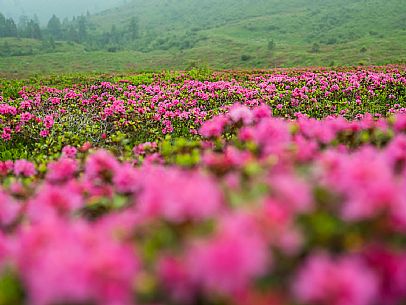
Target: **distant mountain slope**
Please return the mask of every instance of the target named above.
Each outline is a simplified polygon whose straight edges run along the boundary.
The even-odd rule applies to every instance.
[[[338,35],[341,40],[358,38],[373,32],[383,35],[390,35],[395,31],[406,31],[406,12],[404,0],[260,0],[134,0],[128,4],[97,14],[94,19],[108,29],[112,24],[121,25],[128,23],[130,18],[135,16],[139,18],[140,24],[144,32],[160,34],[176,31],[198,30],[211,30],[215,32],[217,27],[232,27],[236,29],[242,28],[257,32],[273,34],[290,37],[299,37],[304,41],[328,38],[332,35]],[[344,37],[346,32],[348,37]]]
[[[270,64],[276,65],[286,62],[295,64],[294,56],[298,64],[322,64],[337,62],[365,61],[365,63],[375,63],[377,58],[402,59],[402,54],[406,53],[406,13],[404,0],[228,0],[133,0],[128,4],[102,12],[92,17],[92,21],[100,28],[109,29],[114,25],[118,28],[127,26],[132,17],[136,17],[139,23],[141,51],[162,50],[176,50],[176,46],[196,55],[206,54],[210,64],[210,54],[216,57],[228,54],[229,60],[236,62],[237,58],[259,66]]]

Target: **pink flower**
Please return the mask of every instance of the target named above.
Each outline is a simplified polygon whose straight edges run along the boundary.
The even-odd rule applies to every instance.
[[[136,155],[143,155],[149,152],[153,152],[157,149],[158,145],[156,142],[148,142],[137,145],[133,149],[133,153]]]
[[[20,120],[23,122],[28,122],[33,116],[32,114],[28,112],[25,112],[20,115]]]
[[[73,177],[77,170],[77,164],[76,160],[71,159],[67,158],[61,158],[60,160],[48,163],[48,169],[47,173],[46,178],[49,182],[57,183],[66,181],[72,178],[74,178]]]
[[[222,115],[219,115],[208,121],[204,122],[199,130],[199,134],[206,138],[217,137],[221,136],[222,133],[224,128],[228,121],[226,117]]]
[[[232,121],[236,123],[240,121],[245,125],[247,125],[253,122],[254,115],[248,107],[237,103],[237,104],[232,105],[230,109],[229,110],[228,115]]]
[[[379,304],[386,305],[392,305],[399,304],[406,299],[406,252],[396,252],[380,247],[371,247],[365,251],[364,257],[369,266],[378,274],[380,279],[379,284]]]
[[[49,97],[49,100],[52,104],[56,105],[60,103],[61,102],[61,98],[55,97],[51,97],[50,99]]]
[[[291,134],[290,136],[289,126],[287,122],[280,119],[272,118],[267,119],[263,119],[254,127],[249,128],[251,134],[254,142],[258,145],[264,156],[268,156],[270,154],[282,154],[291,140]]]
[[[271,176],[269,179],[269,184],[272,188],[272,192],[276,198],[294,212],[297,213],[310,212],[313,207],[312,197],[309,185],[303,181],[290,174],[281,174],[279,175]]]
[[[316,159],[319,153],[319,146],[317,142],[317,140],[313,139],[309,140],[304,137],[301,135],[296,135],[294,139],[294,142],[296,146],[296,151],[297,151],[296,155],[298,160],[301,161],[310,161]]]
[[[9,160],[5,161],[0,161],[0,174],[1,176],[5,176],[11,172],[12,170],[13,172],[14,165],[13,161]]]
[[[136,230],[138,226],[142,225],[146,219],[143,218],[132,209],[121,209],[121,210],[106,214],[97,219],[97,223],[94,223],[94,228],[101,234],[108,235],[116,237],[120,237],[120,239],[127,240],[134,238],[134,230]]]
[[[6,238],[0,230],[0,275],[3,270],[2,269],[2,268],[9,254],[9,246]]]
[[[162,157],[159,153],[153,153],[149,155],[148,155],[144,158],[143,163],[145,165],[160,164],[164,164],[164,161]]]
[[[2,139],[6,141],[10,140],[11,138],[11,131],[9,132],[5,130],[3,130],[3,132],[1,136]]]
[[[86,152],[87,151],[92,147],[92,144],[89,142],[85,142],[80,148],[79,150],[82,152]]]
[[[228,146],[223,153],[216,153],[212,151],[206,152],[203,156],[203,160],[204,164],[210,167],[216,171],[220,173],[226,172],[234,167],[242,167],[248,163],[252,158],[251,154],[246,151],[241,151],[232,146]]]
[[[395,118],[394,129],[397,131],[402,131],[406,130],[406,114],[397,114]]]
[[[47,129],[43,130],[40,131],[40,136],[43,137],[47,137],[49,134],[49,130]]]
[[[267,247],[252,219],[246,215],[242,214],[236,214],[225,218],[222,222],[215,236],[207,240],[198,242],[189,251],[187,255],[187,260],[188,268],[194,281],[205,289],[207,293],[216,292],[228,295],[232,295],[243,292],[247,289],[249,283],[257,277],[262,275],[266,272],[270,259]]]
[[[41,187],[34,198],[28,204],[27,214],[31,220],[36,222],[41,221],[47,221],[48,219],[56,217],[69,216],[75,211],[83,206],[83,197],[76,185],[73,183],[68,185],[60,186],[61,185],[55,186],[50,184],[46,184]]]
[[[13,200],[9,196],[2,192],[0,192],[0,227],[10,225],[17,217],[21,209],[21,205]]]
[[[175,303],[188,304],[193,304],[193,298],[197,290],[186,268],[185,263],[181,260],[175,257],[166,256],[160,259],[157,265],[157,272],[160,279],[166,291],[175,302]]]
[[[309,304],[332,305],[367,305],[374,304],[376,300],[378,285],[378,280],[375,274],[363,263],[359,259],[348,257],[343,257],[335,260],[324,254],[318,254],[310,257],[300,269],[293,283],[293,294],[300,303]]]
[[[258,217],[267,233],[267,238],[273,246],[281,250],[284,254],[289,256],[297,254],[302,248],[304,240],[303,234],[295,227],[295,220],[296,212],[283,202],[271,199],[266,199],[263,208],[258,210]]]
[[[85,174],[87,178],[91,180],[96,179],[108,180],[112,178],[115,172],[119,167],[119,163],[116,159],[112,154],[105,150],[100,150],[89,156],[86,162],[85,167]]]
[[[222,209],[222,195],[215,181],[211,178],[198,172],[192,171],[185,171],[174,168],[166,168],[149,166],[144,168],[140,171],[141,191],[137,198],[137,207],[141,214],[151,217],[162,217],[167,220],[175,222],[183,222],[189,220],[201,220],[209,218],[213,216]]]
[[[268,105],[264,104],[261,105],[253,109],[253,114],[256,119],[259,119],[272,117],[272,110]]]
[[[121,304],[132,304],[132,283],[138,269],[138,260],[130,247],[109,236],[100,234],[91,226],[81,222],[68,223],[63,221],[53,220],[26,227],[21,231],[14,256],[23,282],[25,286],[29,304],[36,305],[70,303]]]
[[[22,181],[15,181],[10,184],[9,189],[10,194],[14,195],[23,195],[25,191],[24,185],[20,182]]]
[[[35,175],[36,174],[36,170],[34,164],[26,160],[22,159],[23,160],[16,160],[14,164],[14,174],[17,176],[23,176],[30,177]]]
[[[365,147],[352,154],[332,152],[328,152],[321,157],[322,163],[327,165],[324,179],[332,190],[339,192],[344,198],[344,202],[341,209],[341,212],[344,219],[352,221],[357,221],[375,217],[388,210],[391,206],[396,205],[400,198],[400,187],[393,173],[390,165],[385,157],[372,147]]]
[[[48,129],[52,128],[52,127],[54,124],[54,120],[52,115],[48,115],[44,118],[43,122],[46,128]]]
[[[31,108],[31,106],[32,100],[25,100],[21,102],[20,107],[22,109],[27,109]]]
[[[74,147],[67,145],[69,146],[65,146],[62,150],[63,157],[64,156],[70,158],[74,158],[76,157],[77,149]]]
[[[396,135],[394,139],[389,143],[385,150],[385,155],[387,159],[392,166],[396,171],[401,172],[405,170],[406,168],[406,135],[402,134],[398,134],[400,135]]]
[[[125,193],[133,193],[139,189],[140,187],[140,182],[139,182],[142,177],[138,171],[133,167],[129,164],[123,164],[117,169],[115,174],[113,178],[113,182],[118,192]]]

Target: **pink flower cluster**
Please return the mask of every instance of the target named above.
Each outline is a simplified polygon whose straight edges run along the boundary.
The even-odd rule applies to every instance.
[[[17,176],[21,176],[30,177],[35,175],[37,171],[36,170],[35,165],[31,162],[21,159],[23,160],[17,160],[14,162],[10,160],[4,161],[5,162],[0,161],[0,175],[4,176],[10,173],[12,173]]]
[[[312,124],[319,126],[320,122],[304,116],[295,121],[276,118],[264,106],[249,108],[241,104],[232,106],[233,115],[222,116],[222,133],[201,144],[203,157],[197,167],[188,169],[145,162],[139,165],[120,161],[106,150],[96,150],[84,159],[76,159],[75,147],[65,147],[59,160],[49,162],[45,175],[36,172],[34,164],[24,160],[2,162],[5,176],[16,176],[19,187],[3,185],[0,200],[0,270],[11,270],[18,275],[30,303],[42,305],[67,302],[106,304],[133,304],[136,299],[151,298],[163,303],[193,304],[200,298],[209,301],[222,300],[228,304],[241,304],[242,300],[268,300],[283,305],[293,302],[300,304],[367,305],[381,304],[396,305],[406,299],[406,252],[396,245],[403,240],[406,227],[406,210],[404,188],[406,184],[405,141],[403,130],[397,127],[404,118],[402,114],[390,119],[363,117],[355,121],[348,121],[341,118],[327,118],[322,121],[327,138],[319,133]],[[359,141],[354,148],[336,143],[343,134],[357,137],[367,133],[370,141]],[[135,155],[158,154],[158,144],[146,143],[133,148]],[[389,140],[381,149],[373,145],[376,135],[387,135]],[[260,286],[265,285],[270,293],[262,294]],[[222,148],[212,149],[222,140]]]
[[[309,258],[302,267],[298,274],[293,288],[293,292],[299,300],[306,304],[320,304],[343,305],[360,305],[371,304],[375,303],[378,284],[378,279],[372,271],[361,261],[355,258],[345,257],[335,260],[323,254],[316,254]]]
[[[76,303],[95,302],[99,304],[113,305],[118,304],[130,304],[132,299],[131,289],[132,283],[138,271],[138,258],[129,245],[115,240],[112,236],[95,234],[93,226],[82,222],[67,222],[56,219],[48,219],[38,224],[22,228],[15,246],[11,260],[15,262],[17,270],[21,270],[22,279],[29,294],[29,302],[36,305],[62,303],[67,302]]]
[[[79,112],[85,123],[88,118],[112,150],[98,148],[97,141],[72,141],[65,137],[60,155],[51,154],[47,161],[9,160],[0,162],[0,284],[6,281],[11,293],[0,294],[0,302],[42,305],[65,304],[98,304],[102,305],[151,304],[310,305],[399,305],[406,302],[406,116],[397,104],[404,102],[400,93],[406,82],[403,72],[394,68],[388,71],[292,71],[269,75],[264,72],[239,79],[199,82],[182,76],[172,82],[160,80],[148,85],[134,86],[127,82],[113,83],[105,82],[86,88],[23,90],[16,104],[1,99],[0,116],[4,144],[15,136],[21,137],[29,130],[53,136],[69,124],[69,116]],[[368,99],[376,100],[389,98],[383,116],[362,112]],[[126,130],[149,140],[123,151],[119,143],[127,143]],[[176,134],[162,142],[145,129]],[[173,140],[186,129],[191,140]]]
[[[319,118],[331,115],[341,115],[349,117],[378,109],[372,105],[379,105],[379,114],[405,112],[403,90],[406,83],[403,66],[386,68],[384,73],[382,68],[356,69],[340,71],[294,70],[279,70],[274,74],[264,73],[236,76],[232,74],[220,77],[230,80],[196,81],[184,74],[174,82],[160,79],[158,75],[152,84],[135,86],[128,81],[115,83],[104,82],[90,87],[76,85],[72,88],[58,89],[47,87],[35,90],[24,87],[20,92],[21,97],[15,100],[2,99],[0,103],[0,114],[1,118],[0,131],[3,140],[8,141],[15,137],[22,136],[28,139],[47,137],[53,132],[57,133],[72,132],[73,125],[69,123],[74,119],[81,127],[98,125],[91,138],[100,142],[107,141],[115,131],[129,130],[147,128],[158,131],[162,134],[184,132],[183,126],[186,122],[192,134],[208,118],[220,112],[228,112],[227,116],[236,123],[240,121],[247,123],[261,112],[251,115],[247,108],[264,104],[272,105],[274,115],[287,116],[293,118],[297,112],[308,113]],[[206,124],[201,132],[208,136],[216,136],[221,130],[223,117],[218,117],[210,124]],[[246,107],[233,107],[236,102]]]

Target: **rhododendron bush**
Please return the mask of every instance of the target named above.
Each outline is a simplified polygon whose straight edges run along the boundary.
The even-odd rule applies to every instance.
[[[244,117],[244,110],[230,109],[236,102],[248,107],[257,107],[265,104],[271,107],[269,111],[274,115],[286,118],[295,118],[302,113],[315,118],[322,118],[332,115],[340,115],[351,120],[367,112],[377,116],[405,110],[405,83],[404,66],[379,68],[334,71],[292,70],[277,70],[272,74],[268,71],[253,73],[216,73],[204,76],[206,80],[195,80],[187,73],[166,73],[154,75],[152,79],[133,78],[103,80],[64,85],[64,81],[56,86],[44,86],[42,81],[27,86],[15,85],[11,94],[7,89],[7,84],[3,85],[6,95],[0,102],[0,133],[3,151],[9,151],[0,155],[0,159],[39,158],[56,154],[66,145],[79,146],[88,141],[95,145],[108,148],[116,153],[128,152],[137,144],[162,140],[165,135],[190,138],[195,135],[203,122],[228,111],[233,120],[243,119],[245,124],[253,118]],[[206,125],[204,133],[218,134],[224,118],[220,115],[212,125]]]
[[[0,304],[27,304],[42,305],[65,304],[156,304],[379,305],[398,305],[406,303],[406,158],[405,67],[388,67],[339,71],[281,71],[277,74],[219,73],[204,81],[193,80],[186,74],[165,79],[158,75],[150,84],[134,84],[130,81],[80,85],[67,89],[23,88],[18,98],[1,98],[2,149],[17,147],[11,156],[4,149],[0,166]],[[31,147],[24,157],[17,145]]]

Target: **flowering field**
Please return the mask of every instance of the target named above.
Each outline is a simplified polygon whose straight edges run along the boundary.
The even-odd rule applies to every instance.
[[[0,267],[0,305],[17,304],[50,305],[75,304],[116,305],[135,304],[158,305],[164,304],[303,305],[402,305],[406,299],[406,66],[386,66],[335,70],[289,70],[209,73],[200,71],[79,79],[61,78],[45,86],[45,81],[24,84],[0,81]]]

